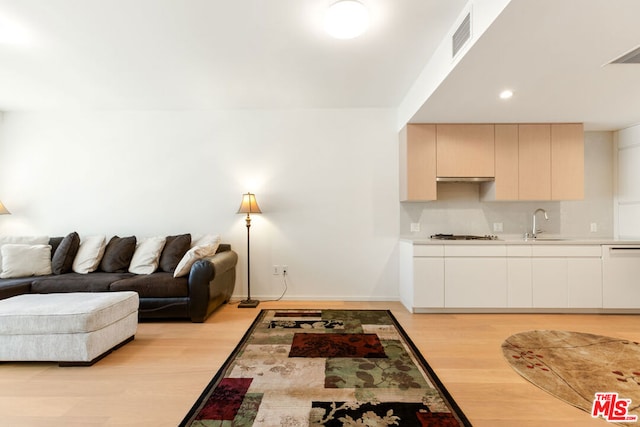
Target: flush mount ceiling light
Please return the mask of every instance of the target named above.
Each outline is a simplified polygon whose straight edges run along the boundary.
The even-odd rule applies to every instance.
[[[369,25],[369,14],[367,9],[361,2],[354,0],[340,0],[330,6],[325,15],[325,23],[324,27],[326,32],[332,36],[339,39],[349,39],[357,37],[364,33]]]
[[[513,95],[513,91],[509,90],[503,90],[499,95],[500,99],[502,99],[504,100],[512,98]]]

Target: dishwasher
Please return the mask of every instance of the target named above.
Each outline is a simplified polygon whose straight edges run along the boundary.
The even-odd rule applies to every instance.
[[[640,309],[640,245],[603,245],[603,262],[602,266],[603,282],[603,308],[608,309]]]

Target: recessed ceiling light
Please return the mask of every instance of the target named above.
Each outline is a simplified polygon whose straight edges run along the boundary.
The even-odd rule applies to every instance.
[[[339,39],[349,39],[357,37],[364,33],[369,25],[369,14],[367,9],[361,2],[354,0],[340,0],[329,7],[325,16],[325,31],[332,36]]]
[[[513,95],[513,91],[509,90],[503,90],[499,95],[500,98],[506,100],[506,99],[510,99]]]

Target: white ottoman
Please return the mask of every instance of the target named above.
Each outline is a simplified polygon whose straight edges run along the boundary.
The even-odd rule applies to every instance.
[[[125,344],[133,339],[137,329],[139,298],[137,292],[110,292],[83,293],[27,294],[0,300],[0,361],[57,361],[61,366],[70,365],[91,365],[115,349]]]

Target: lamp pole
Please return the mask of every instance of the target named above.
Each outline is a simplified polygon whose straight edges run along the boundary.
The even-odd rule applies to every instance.
[[[250,213],[261,213],[260,209],[253,193],[247,193],[243,195],[242,203],[237,213],[246,213],[247,215],[245,219],[247,231],[247,288],[248,292],[246,300],[242,300],[238,305],[239,308],[254,308],[258,306],[259,302],[260,301],[251,299],[250,283],[251,274],[250,276],[250,230],[251,222]]]

